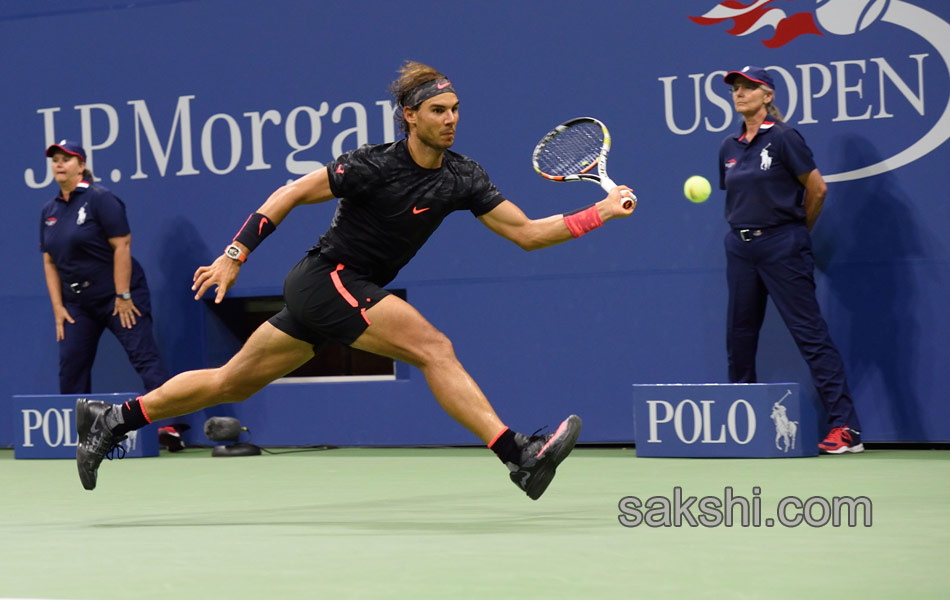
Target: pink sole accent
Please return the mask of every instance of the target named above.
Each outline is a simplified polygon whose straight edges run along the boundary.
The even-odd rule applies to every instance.
[[[548,441],[541,449],[535,457],[540,457],[553,442],[558,439],[559,435],[566,429],[567,425],[567,420],[563,421],[558,428]]]

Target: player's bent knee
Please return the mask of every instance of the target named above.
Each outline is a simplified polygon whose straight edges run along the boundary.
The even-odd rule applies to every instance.
[[[421,353],[421,361],[423,365],[434,365],[458,362],[454,351],[454,347],[450,339],[439,331],[432,338],[425,343]]]
[[[261,382],[254,378],[250,378],[241,373],[222,368],[216,370],[212,382],[215,392],[215,400],[217,404],[230,403],[243,401],[264,387],[268,382]]]

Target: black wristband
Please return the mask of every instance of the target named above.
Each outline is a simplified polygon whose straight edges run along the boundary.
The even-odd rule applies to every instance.
[[[249,252],[253,251],[260,243],[260,242],[277,229],[266,216],[256,212],[250,215],[236,236],[233,241],[241,242],[247,248]]]

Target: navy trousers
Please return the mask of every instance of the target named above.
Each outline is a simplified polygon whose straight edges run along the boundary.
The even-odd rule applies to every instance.
[[[815,292],[814,265],[810,235],[804,224],[791,224],[763,230],[760,236],[747,235],[748,241],[742,240],[736,231],[729,231],[725,239],[729,296],[727,318],[727,347],[730,381],[734,383],[757,383],[755,360],[760,330],[764,319],[767,300],[770,296],[809,367],[820,398],[827,411],[829,427],[846,426],[856,430],[861,430],[847,383],[842,359],[831,339],[827,325],[821,315]]]
[[[157,388],[168,379],[168,374],[159,353],[153,334],[153,323],[151,318],[148,291],[144,290],[133,290],[133,302],[142,314],[136,317],[136,324],[130,329],[123,328],[118,316],[112,316],[115,300],[111,297],[95,299],[85,298],[80,294],[64,298],[64,305],[75,323],[64,322],[64,340],[59,342],[60,394],[91,394],[91,373],[101,334],[107,329],[113,333],[127,353],[132,365],[141,377],[146,391]]]

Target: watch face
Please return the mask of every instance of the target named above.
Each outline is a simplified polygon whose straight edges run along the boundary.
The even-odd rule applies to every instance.
[[[230,258],[235,259],[239,259],[240,255],[240,250],[234,246],[229,246],[226,251],[226,255]]]

